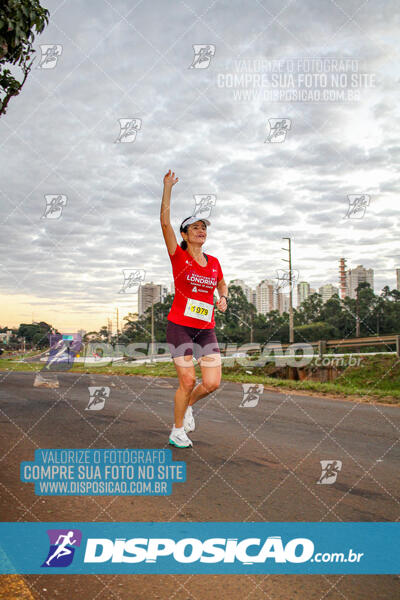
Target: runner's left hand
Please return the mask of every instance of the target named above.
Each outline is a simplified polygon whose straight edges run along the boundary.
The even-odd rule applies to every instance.
[[[225,312],[227,308],[227,302],[225,298],[226,297],[221,297],[216,304],[216,306],[221,312]]]

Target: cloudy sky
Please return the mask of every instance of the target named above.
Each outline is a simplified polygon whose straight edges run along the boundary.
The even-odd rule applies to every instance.
[[[0,325],[13,326],[33,320],[46,320],[63,331],[98,329],[119,307],[120,317],[136,309],[136,295],[121,293],[124,269],[144,269],[145,280],[171,285],[171,267],[158,222],[163,176],[170,167],[180,178],[173,190],[172,223],[178,235],[180,220],[193,213],[196,195],[216,195],[205,251],[219,258],[226,281],[240,277],[253,286],[285,266],[282,237],[292,236],[294,269],[313,287],[338,281],[338,259],[345,256],[350,267],[360,264],[375,269],[375,291],[387,284],[395,288],[395,268],[400,266],[398,221],[399,103],[399,8],[396,2],[349,0],[271,0],[242,2],[188,0],[165,2],[115,0],[77,1],[41,0],[50,13],[50,24],[35,41],[37,59],[20,96],[10,102],[7,114],[0,118],[1,176],[0,190],[1,214]],[[47,196],[62,196],[60,218],[43,218]],[[120,119],[137,119],[137,134],[120,143]],[[43,45],[56,45],[56,61],[41,61]],[[361,210],[349,213],[348,195],[363,196]],[[202,60],[202,47],[210,47]]]

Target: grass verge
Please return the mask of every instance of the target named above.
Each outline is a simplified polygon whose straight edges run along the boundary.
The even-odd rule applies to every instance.
[[[345,397],[355,397],[366,402],[382,402],[388,404],[400,405],[400,359],[394,356],[379,357],[374,356],[365,358],[359,366],[347,368],[334,382],[326,383],[306,380],[300,381],[276,378],[266,375],[264,367],[253,368],[251,373],[246,372],[250,368],[237,365],[230,367],[223,367],[223,380],[241,383],[262,383],[266,387],[303,392],[311,392],[323,395]],[[171,363],[160,363],[136,365],[131,363],[120,365],[89,366],[76,364],[67,372],[84,373],[94,373],[114,375],[169,377],[176,377],[175,366]],[[44,363],[25,363],[7,359],[0,359],[0,371],[15,371],[36,372],[42,369]],[[200,368],[195,364],[196,376],[201,377]]]

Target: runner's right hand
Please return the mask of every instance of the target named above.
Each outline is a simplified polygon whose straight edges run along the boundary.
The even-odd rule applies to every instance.
[[[178,180],[178,178],[175,178],[175,174],[174,171],[171,175],[171,170],[169,170],[164,177],[164,186],[169,187],[173,187],[171,186],[175,185]]]

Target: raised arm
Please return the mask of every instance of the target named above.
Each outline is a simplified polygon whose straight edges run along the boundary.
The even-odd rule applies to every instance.
[[[175,252],[177,244],[177,240],[170,222],[170,207],[171,191],[173,186],[179,180],[175,177],[175,173],[171,173],[170,169],[164,177],[164,186],[160,214],[160,221],[164,238],[169,254],[173,255]]]

